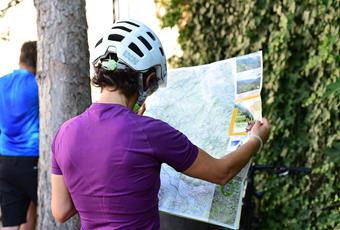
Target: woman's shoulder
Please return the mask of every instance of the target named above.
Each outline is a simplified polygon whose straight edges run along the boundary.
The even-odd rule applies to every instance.
[[[75,125],[77,125],[78,121],[77,123],[79,116],[80,115],[73,117],[65,121],[59,128],[56,134],[60,133],[60,134],[65,132],[66,131],[70,128],[71,128]]]
[[[148,136],[157,137],[166,136],[169,134],[178,133],[179,131],[168,123],[162,120],[153,118],[148,116],[141,116],[138,120],[138,126],[140,126],[146,134]]]
[[[167,126],[171,127],[168,123],[162,120],[147,116],[143,115],[143,116],[136,115],[139,116],[138,122],[144,126],[147,127],[153,128],[157,128]]]

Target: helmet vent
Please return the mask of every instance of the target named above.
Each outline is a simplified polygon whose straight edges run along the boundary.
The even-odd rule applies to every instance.
[[[149,35],[151,39],[155,41],[156,40],[154,36],[151,32],[147,32],[148,36]]]
[[[116,23],[126,23],[137,27],[141,27],[139,25],[129,21],[121,21]]]
[[[121,41],[124,39],[124,36],[117,34],[110,34],[108,38],[108,40],[120,42]]]
[[[103,39],[102,37],[97,43],[96,42],[95,48],[100,44],[102,43]]]
[[[114,26],[116,27],[112,27],[112,29],[119,29],[123,30],[127,32],[131,32],[132,30],[126,27],[122,26]]]
[[[143,57],[144,55],[142,52],[135,43],[130,43],[130,45],[128,47],[133,51],[140,57]]]
[[[140,36],[137,38],[145,45],[148,50],[151,50],[152,48],[152,46],[150,44],[144,37]]]
[[[160,53],[161,51],[162,56],[164,56],[164,52],[162,48],[160,47],[159,46]]]

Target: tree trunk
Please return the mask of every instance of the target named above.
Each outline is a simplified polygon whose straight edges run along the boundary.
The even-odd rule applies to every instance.
[[[118,11],[119,9],[118,4],[119,6],[119,1],[117,0],[112,0],[113,12],[113,22],[116,22],[118,20],[119,16],[119,12]]]
[[[56,224],[51,214],[50,201],[51,196],[50,175],[50,150],[51,142],[56,131],[64,121],[82,112],[88,107],[91,102],[89,79],[89,56],[87,36],[87,24],[85,10],[85,0],[74,0],[70,1],[62,0],[35,0],[35,4],[37,11],[38,39],[38,57],[37,76],[39,84],[40,110],[40,151],[39,168],[38,207],[38,224],[37,229],[45,230],[62,229],[79,229],[79,219],[75,218],[65,224]]]

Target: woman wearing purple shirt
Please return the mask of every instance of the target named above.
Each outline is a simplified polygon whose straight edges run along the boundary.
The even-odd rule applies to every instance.
[[[112,27],[98,42],[95,47],[93,64],[95,69],[95,75],[92,80],[93,84],[101,88],[101,95],[98,102],[94,103],[83,113],[65,122],[58,131],[53,141],[52,148],[52,214],[58,222],[64,222],[78,212],[81,220],[82,230],[94,229],[98,230],[119,229],[129,230],[133,229],[150,230],[159,229],[158,194],[160,183],[160,169],[162,163],[166,163],[178,171],[190,176],[219,184],[225,184],[237,174],[268,137],[269,133],[269,125],[265,117],[262,123],[257,122],[252,129],[252,135],[249,140],[235,151],[220,159],[215,159],[208,154],[191,143],[186,136],[163,121],[140,115],[135,112],[144,102],[147,96],[151,95],[160,86],[165,86],[167,73],[166,60],[160,41],[150,29],[140,22],[130,20],[115,23]]]

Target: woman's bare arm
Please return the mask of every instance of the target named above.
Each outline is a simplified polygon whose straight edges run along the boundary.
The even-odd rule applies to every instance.
[[[249,140],[234,151],[224,156],[223,158],[219,159],[214,158],[204,151],[205,150],[200,149],[197,157],[193,164],[183,173],[187,175],[198,178],[214,183],[224,185],[236,175],[247,163],[260,147],[261,143],[257,138],[251,137],[250,136]],[[270,128],[268,121],[264,118],[262,123],[257,122],[252,129],[252,134],[259,136],[264,142],[268,139],[269,132]]]
[[[77,212],[74,206],[73,202],[65,184],[63,175],[58,175],[52,174],[51,179],[52,189],[52,193],[51,204],[52,214],[56,221],[60,223],[64,223],[65,222],[70,218]]]

